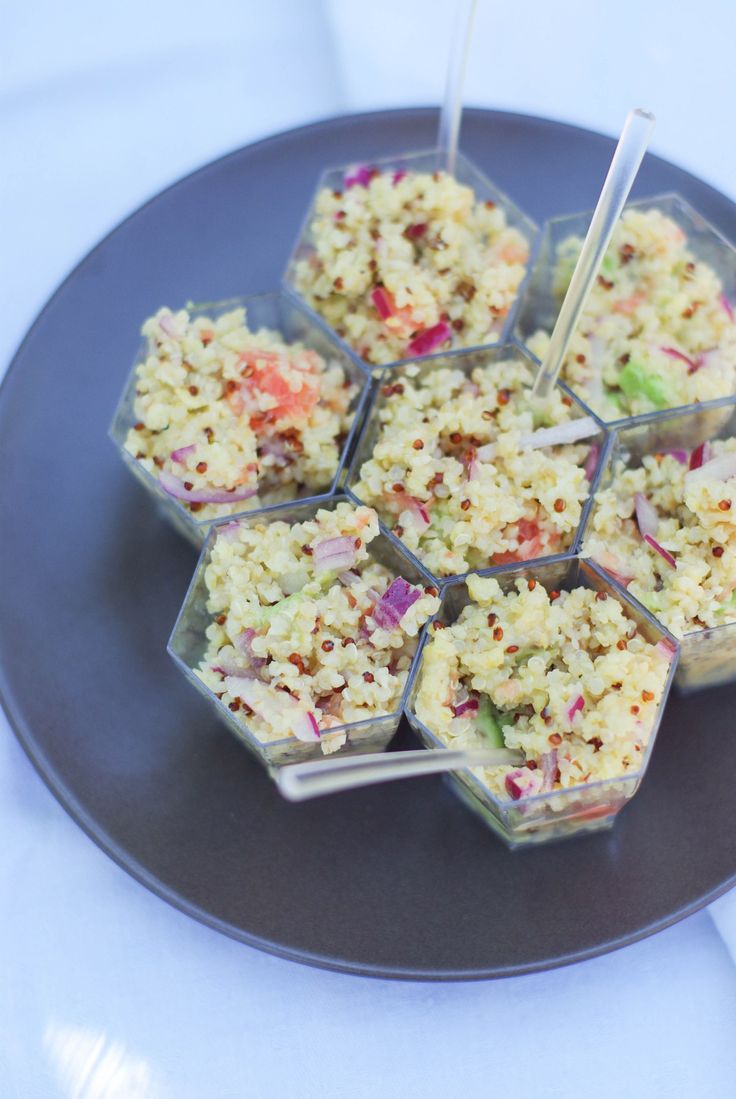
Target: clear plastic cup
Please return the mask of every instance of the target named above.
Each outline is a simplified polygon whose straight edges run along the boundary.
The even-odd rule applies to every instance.
[[[504,591],[512,590],[518,578],[534,579],[548,590],[569,590],[581,586],[605,593],[618,599],[643,636],[652,643],[664,642],[661,655],[670,664],[663,693],[652,722],[648,740],[637,769],[612,778],[584,783],[555,791],[516,799],[498,797],[471,769],[449,775],[446,780],[467,806],[512,848],[531,846],[581,834],[610,828],[621,810],[637,792],[648,765],[677,663],[677,643],[651,615],[592,563],[574,558],[507,569],[494,576]],[[424,745],[431,750],[446,750],[446,745],[416,714],[416,700],[421,680],[424,650],[429,642],[428,632],[423,639],[409,692],[406,710],[409,721]],[[436,620],[445,624],[452,624],[466,605],[471,602],[466,582],[448,584],[442,591],[442,605]]]
[[[283,486],[269,489],[266,493],[241,502],[218,505],[219,518],[278,504],[294,498],[323,499],[340,487],[362,417],[362,409],[370,391],[370,379],[353,357],[337,342],[322,322],[282,291],[269,293],[187,307],[190,317],[215,319],[237,308],[245,308],[248,328],[253,332],[265,328],[275,331],[289,344],[296,343],[315,352],[328,364],[335,364],[343,371],[345,380],[353,389],[345,428],[335,439],[337,444],[335,461],[317,479],[319,483],[298,485],[285,476]],[[201,518],[188,502],[174,497],[164,490],[157,476],[140,461],[126,443],[139,419],[135,410],[138,366],[150,352],[149,340],[144,339],[137,353],[115,413],[109,434],[122,459],[156,504],[163,517],[196,546],[200,546],[215,518]],[[289,444],[285,444],[286,461],[290,460]]]
[[[650,363],[617,359],[617,377],[625,378],[625,404],[637,409],[632,415],[625,407],[618,411],[607,399],[610,390],[598,382],[575,380],[590,370],[590,377],[600,379],[600,362],[605,361],[606,347],[619,339],[628,315],[634,316],[641,305],[648,310],[650,303],[633,295],[617,298],[616,269],[607,266],[610,248],[598,277],[604,289],[610,282],[611,305],[591,322],[584,316],[576,331],[583,334],[587,323],[591,339],[577,347],[574,339],[560,374],[585,405],[596,411],[605,422],[614,425],[641,418],[670,407],[684,407],[696,400],[703,401],[729,396],[736,387],[736,327],[730,332],[724,358],[729,368],[714,363],[714,347],[703,348],[705,365],[699,368],[700,356],[694,355],[692,367],[683,358],[674,335],[652,344],[651,351],[659,358],[659,370],[666,363],[671,372],[685,369],[698,375],[696,384],[702,389],[687,400],[668,399],[667,387],[656,378],[650,379]],[[590,223],[591,212],[554,217],[543,225],[536,257],[515,315],[514,334],[538,359],[544,346],[538,334],[552,332],[566,286],[566,279],[558,270],[562,246],[572,238],[583,239]],[[708,265],[721,282],[719,309],[723,309],[723,319],[732,319],[732,302],[736,300],[736,248],[677,194],[665,194],[628,203],[623,211],[659,211],[683,233],[694,262]],[[685,290],[664,287],[674,314],[667,317],[667,332],[675,331],[690,309],[693,325],[699,325],[698,302],[691,302]],[[627,258],[620,255],[621,278],[625,278]],[[642,313],[641,326],[649,323]],[[687,279],[683,276],[682,285],[688,287]]]
[[[359,501],[376,509],[384,523],[399,539],[412,560],[432,573],[435,584],[440,585],[474,571],[490,567],[490,558],[469,562],[469,554],[480,549],[475,539],[463,554],[469,566],[461,570],[440,568],[423,548],[427,540],[434,535],[433,511],[443,503],[439,498],[425,508],[424,520],[430,523],[418,536],[415,517],[410,516],[402,528],[394,512],[390,512],[361,479],[361,470],[372,455],[378,441],[391,431],[390,425],[384,429],[383,416],[396,388],[408,380],[420,390],[442,370],[462,371],[470,383],[473,372],[479,369],[488,372],[501,392],[509,375],[509,364],[521,363],[528,368],[530,383],[538,370],[537,364],[525,349],[514,343],[499,345],[485,350],[452,352],[388,369],[379,376],[366,412],[366,422],[360,436],[347,478],[347,490]],[[580,464],[585,466],[590,492],[597,480],[607,442],[606,428],[593,416],[597,431],[576,444],[586,455]],[[543,553],[521,548],[519,554],[530,553],[528,560],[544,560],[575,552],[581,540],[591,500],[590,494],[582,505],[579,521],[574,528],[565,533],[563,544]],[[571,420],[590,416],[589,411],[563,383],[558,383],[557,390],[570,409]],[[468,423],[457,423],[456,430],[464,437],[463,448],[469,446],[473,438]],[[473,507],[483,510],[485,496],[478,487],[478,499],[474,499]],[[486,526],[494,526],[495,512],[489,509]],[[406,470],[397,467],[397,479],[400,483]],[[422,462],[430,450],[423,448],[419,453]],[[475,448],[480,458],[484,453],[480,445]],[[412,533],[411,544],[407,544],[407,532]],[[486,518],[482,513],[479,517],[482,527]],[[468,482],[468,489],[476,490],[479,481],[474,487]],[[564,448],[560,446],[553,449],[558,453]],[[517,398],[512,392],[511,402]],[[445,433],[448,425],[443,420]]]
[[[615,466],[622,460],[627,468],[637,468],[645,455],[654,455],[667,451],[683,452],[679,458],[684,463],[695,448],[708,441],[736,436],[736,397],[663,413],[617,429],[613,434],[597,487],[598,492],[607,489],[613,484]],[[736,680],[736,622],[708,628],[694,628],[682,636],[680,659],[675,682],[677,687],[687,692],[728,683]],[[593,526],[598,505],[594,494],[585,538],[581,552],[588,556],[591,548],[587,535],[593,533]],[[617,546],[613,542],[609,550],[615,554]],[[605,569],[606,563],[604,558],[598,562]],[[724,497],[729,494],[724,486]]]
[[[318,253],[314,225],[319,197],[338,207],[329,215],[336,235],[350,219],[338,202],[354,188],[368,184],[375,173],[390,179],[385,206],[386,229],[406,217],[394,200],[394,186],[411,173],[445,173],[447,153],[435,148],[425,152],[413,152],[359,165],[327,169],[320,179],[286,269],[283,284],[309,308],[321,315],[350,350],[361,358],[367,368],[386,366],[449,348],[485,346],[502,340],[511,327],[525,272],[515,285],[519,264],[526,266],[538,232],[536,225],[470,161],[458,152],[453,178],[472,189],[476,200],[504,214],[506,226],[522,236],[527,244],[520,248],[511,243],[489,262],[487,255],[479,259],[477,275],[486,278],[489,269],[512,272],[504,286],[496,287],[487,302],[485,283],[479,298],[477,288],[457,262],[444,273],[438,258],[434,266],[446,299],[438,303],[432,321],[423,318],[421,329],[411,328],[417,322],[407,315],[412,287],[399,286],[386,298],[383,278],[392,279],[391,271],[380,269],[381,239],[358,240],[360,229],[343,244],[339,241],[330,257],[329,273]],[[416,222],[406,227],[400,247],[408,249],[411,240],[416,248],[439,257],[448,246],[428,223]],[[344,258],[350,253],[355,257],[352,265]]]
[[[195,674],[207,650],[206,631],[213,619],[207,608],[208,593],[205,577],[216,538],[229,535],[224,529],[234,523],[250,526],[255,524],[280,522],[301,523],[314,518],[319,509],[332,510],[347,497],[335,496],[331,500],[283,505],[211,526],[192,580],[168,643],[168,651],[185,677],[210,704],[215,714],[264,765],[271,768],[312,759],[320,759],[335,752],[346,754],[377,752],[384,750],[396,732],[402,713],[402,705],[411,676],[410,667],[404,690],[390,711],[358,722],[349,723],[322,730],[318,741],[303,741],[290,734],[278,739],[269,739],[249,724],[242,711],[234,712]],[[383,529],[367,547],[369,556],[412,584],[432,586],[431,577],[405,555],[391,534]],[[410,641],[415,647],[414,660],[418,651],[419,637]]]

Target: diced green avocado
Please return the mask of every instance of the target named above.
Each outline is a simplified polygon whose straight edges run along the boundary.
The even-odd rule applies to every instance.
[[[298,605],[305,599],[306,593],[303,589],[286,597],[273,605],[261,607],[258,617],[258,625],[267,626],[276,613],[281,613],[292,614],[298,609]]]
[[[530,647],[528,648],[520,649],[516,655],[516,663],[524,663],[534,656],[540,656],[549,657],[548,651],[540,648]]]
[[[714,612],[717,615],[732,613],[736,610],[736,589],[731,594],[728,600],[725,600],[721,606]]]
[[[499,715],[488,696],[483,696],[480,701],[477,717],[477,727],[492,746],[500,748],[505,747],[502,724],[508,724],[499,720]]]
[[[274,615],[278,613],[292,615],[296,612],[300,603],[307,599],[313,598],[333,583],[337,573],[333,571],[326,571],[317,578],[313,579],[303,588],[285,597],[273,605],[261,607],[260,613],[253,625],[267,626]]]
[[[658,408],[667,407],[671,402],[671,397],[667,390],[666,383],[658,376],[650,373],[639,363],[632,359],[626,365],[619,375],[619,386],[628,397],[645,396]]]
[[[607,252],[601,264],[602,271],[609,275],[610,275],[616,272],[618,268],[618,264],[615,255],[610,252]]]

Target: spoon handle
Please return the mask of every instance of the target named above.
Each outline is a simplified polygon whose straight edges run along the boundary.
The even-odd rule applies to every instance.
[[[428,750],[344,756],[283,766],[275,770],[273,776],[282,795],[289,800],[298,801],[382,782],[452,771],[474,766],[497,766],[503,764],[515,764],[523,762],[523,754],[506,749],[489,749],[475,750]]]
[[[441,110],[438,137],[438,146],[445,159],[445,166],[448,173],[454,176],[455,170],[462,111],[463,87],[474,18],[478,0],[456,0],[455,23],[448,63],[444,101]]]
[[[612,235],[637,174],[655,124],[654,115],[640,108],[629,112],[617,146],[566,294],[553,330],[546,355],[534,383],[533,392],[539,398],[547,398],[553,389],[588,295],[597,275]]]

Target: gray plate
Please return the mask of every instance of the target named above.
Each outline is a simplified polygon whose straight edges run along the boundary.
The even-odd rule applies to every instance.
[[[195,564],[195,553],[159,520],[106,439],[106,428],[136,347],[141,320],[161,305],[230,297],[276,285],[321,168],[433,144],[437,114],[423,109],[340,118],[272,138],[212,163],[155,198],[115,230],[77,267],[47,305],[21,346],[0,393],[0,688],[14,729],[53,793],[94,840],[137,879],[194,918],[252,945],[303,962],[370,975],[456,979],[519,974],[594,956],[666,927],[724,892],[736,879],[732,775],[736,773],[735,688],[671,700],[642,791],[609,834],[511,855],[436,779],[416,780],[292,807],[279,799],[264,773],[213,718],[165,655],[165,642]],[[613,150],[609,138],[535,118],[470,110],[463,121],[463,149],[536,219],[592,207]],[[676,189],[729,236],[736,237],[736,208],[727,198],[675,167],[648,156],[636,184],[639,196]],[[398,746],[411,743],[410,733],[401,731]]]

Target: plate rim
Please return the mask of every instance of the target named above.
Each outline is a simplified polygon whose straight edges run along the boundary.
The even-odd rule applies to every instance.
[[[92,819],[36,745],[33,730],[16,705],[5,668],[0,664],[0,704],[17,741],[49,791],[82,832],[123,871],[171,907],[212,930],[273,956],[324,970],[379,979],[444,982],[501,979],[557,969],[608,954],[658,933],[703,909],[736,886],[736,867],[731,876],[689,903],[612,940],[549,959],[498,966],[434,970],[430,968],[364,963],[285,946],[231,925],[170,889],[111,838],[105,829]],[[196,177],[202,177],[246,151],[257,150],[274,143],[350,121],[379,119],[400,114],[438,116],[437,108],[426,106],[406,106],[369,111],[340,113],[273,133],[228,151],[182,175],[154,193],[114,224],[70,269],[50,293],[12,353],[0,385],[0,403],[10,378],[19,367],[23,351],[61,294],[82,267],[136,216],[160,199]],[[537,115],[467,106],[463,115],[482,115],[576,133],[614,145],[615,139],[587,127]],[[650,153],[648,157],[684,174],[710,193],[714,199],[736,205],[736,201],[705,180],[673,162]]]

